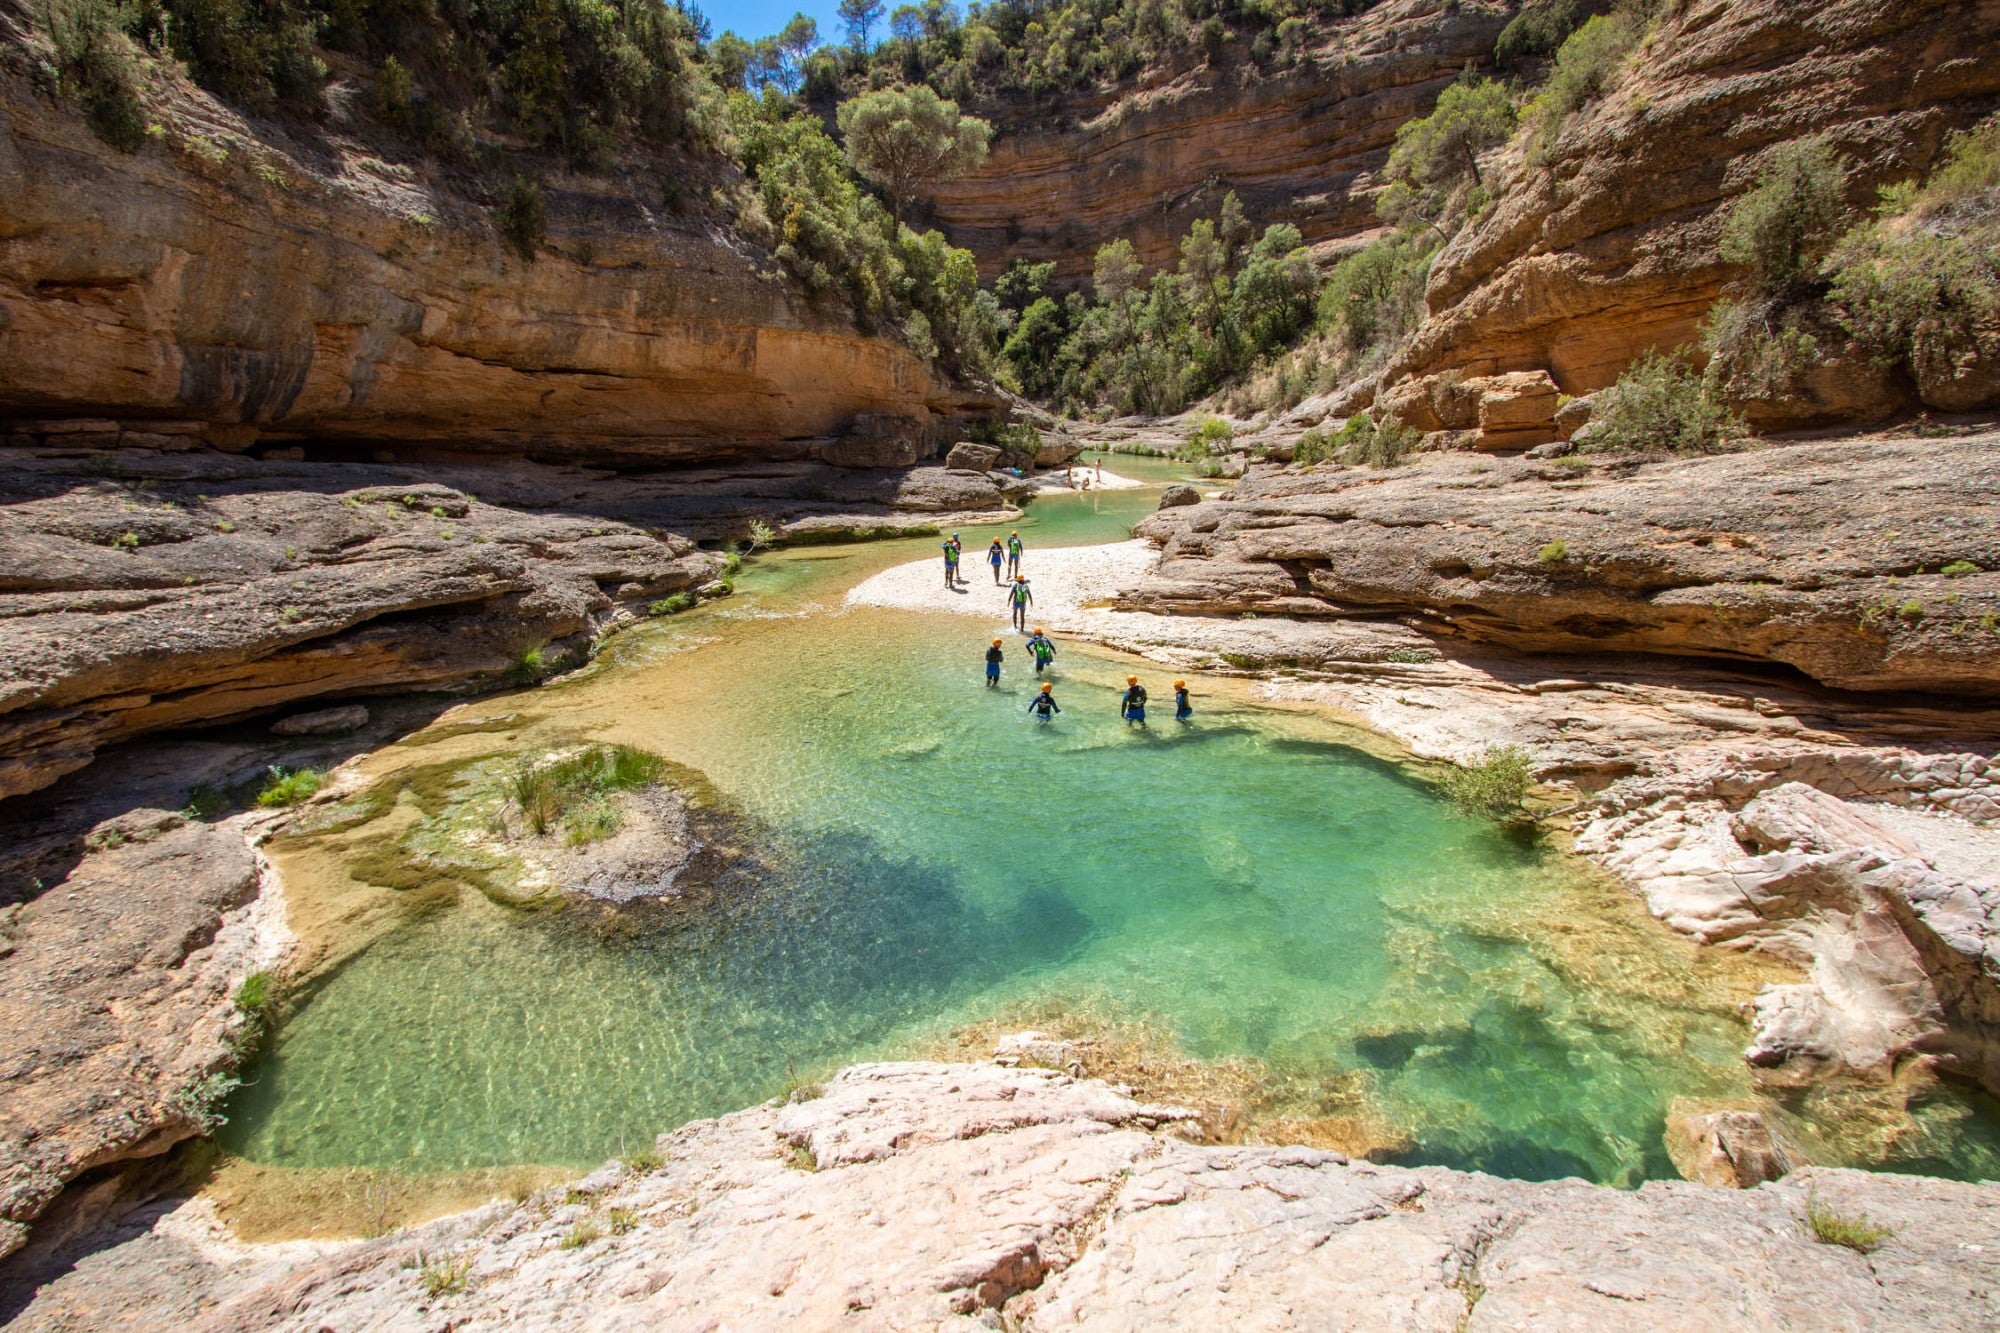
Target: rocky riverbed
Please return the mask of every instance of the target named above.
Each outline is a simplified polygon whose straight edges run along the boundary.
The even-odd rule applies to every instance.
[[[1390,1169],[1311,1148],[1206,1146],[1186,1140],[1189,1109],[1144,1103],[1107,1084],[1048,1069],[987,1064],[858,1065],[780,1102],[681,1127],[638,1156],[572,1183],[375,1240],[248,1247],[231,1239],[200,1200],[138,1217],[121,1237],[10,1306],[24,1329],[83,1328],[111,1316],[218,1329],[431,1328],[486,1324],[526,1328],[831,1326],[1137,1327],[1171,1319],[1227,1327],[1389,1326],[1417,1328],[1988,1327],[2000,1314],[2000,1187],[1812,1168],[1748,1192],[1669,1182],[1625,1192],[1574,1182],[1524,1183],[1437,1169]],[[1863,1228],[1864,1250],[1832,1242],[1840,1224]]]

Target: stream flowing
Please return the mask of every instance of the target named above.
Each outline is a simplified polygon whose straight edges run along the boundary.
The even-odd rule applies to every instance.
[[[701,773],[756,844],[705,910],[668,921],[519,908],[461,883],[427,892],[373,870],[387,841],[453,816],[409,798],[339,834],[281,840],[272,847],[296,905],[409,901],[393,925],[313,984],[232,1106],[224,1148],[263,1165],[445,1172],[518,1164],[595,1165],[686,1121],[748,1105],[856,1059],[909,1057],[941,1050],[955,1028],[1009,1018],[1137,1027],[1204,1061],[1237,1062],[1255,1074],[1256,1122],[1392,1160],[1625,1184],[1676,1175],[1661,1139],[1674,1100],[1748,1102],[1741,1006],[1772,973],[1766,965],[1693,946],[1647,918],[1637,899],[1553,847],[1457,814],[1381,743],[1319,714],[1259,704],[1245,682],[1191,676],[1198,714],[1184,727],[1158,706],[1144,730],[1118,719],[1115,691],[1130,668],[1164,701],[1173,672],[1079,644],[1062,644],[1053,677],[1063,714],[1044,728],[1024,709],[1036,682],[1013,635],[1001,689],[983,687],[981,651],[1006,621],[980,556],[995,529],[964,529],[971,595],[992,600],[992,618],[841,607],[843,591],[879,568],[936,552],[937,538],[782,551],[750,561],[732,598],[619,635],[580,676],[453,709],[431,729],[361,761],[369,777],[447,771],[435,788],[470,800],[516,757],[586,740],[634,744]],[[1830,1156],[1957,1175],[2000,1174],[1992,1117],[1966,1093],[1935,1088],[1860,1147],[1851,1135]],[[1120,540],[1153,507],[1169,464],[1111,460],[1147,489],[1038,498],[1019,524],[1032,574],[1036,549]]]

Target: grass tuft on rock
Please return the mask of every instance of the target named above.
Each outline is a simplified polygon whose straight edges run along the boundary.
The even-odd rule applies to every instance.
[[[1805,1206],[1804,1220],[1807,1230],[1818,1243],[1841,1246],[1865,1254],[1873,1251],[1895,1234],[1892,1228],[1871,1223],[1865,1212],[1851,1217],[1841,1213],[1820,1201],[1816,1194],[1809,1194]]]
[[[563,1250],[581,1249],[603,1238],[607,1231],[603,1224],[594,1219],[587,1218],[577,1223],[564,1233],[559,1242],[559,1248]]]
[[[520,811],[530,831],[539,836],[562,826],[571,845],[583,845],[615,833],[622,823],[612,795],[658,783],[665,772],[665,761],[652,754],[623,745],[591,745],[572,753],[540,762],[522,762],[503,782],[508,801]]]
[[[1512,820],[1522,817],[1526,798],[1533,783],[1529,754],[1518,746],[1503,746],[1490,749],[1476,762],[1448,770],[1439,781],[1442,794],[1465,813],[1498,820]]]
[[[420,1250],[417,1255],[418,1279],[427,1296],[433,1299],[462,1293],[467,1289],[472,1260],[470,1256],[452,1255],[426,1255]]]
[[[255,799],[257,806],[265,808],[285,808],[301,803],[316,793],[327,780],[326,770],[310,767],[287,769],[273,765],[268,770],[268,776]]]

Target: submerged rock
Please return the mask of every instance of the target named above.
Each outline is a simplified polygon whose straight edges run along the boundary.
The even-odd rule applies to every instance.
[[[1678,1104],[1669,1112],[1665,1137],[1667,1151],[1684,1178],[1709,1185],[1744,1189],[1779,1178],[1792,1169],[1792,1160],[1760,1112],[1738,1109],[1699,1110]]]

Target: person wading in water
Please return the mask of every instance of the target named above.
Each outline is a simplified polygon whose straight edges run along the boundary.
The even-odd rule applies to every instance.
[[[1184,680],[1176,680],[1174,684],[1175,702],[1175,719],[1186,724],[1191,719],[1192,713],[1188,689]]]
[[[1062,712],[1052,697],[1052,685],[1044,682],[1039,692],[1029,703],[1028,710],[1036,714],[1038,721],[1046,725],[1051,719],[1052,714]]]
[[[1139,684],[1137,676],[1127,676],[1127,687],[1121,698],[1121,716],[1130,724],[1137,723],[1143,726],[1145,722],[1145,707],[1147,700],[1147,691]]]
[[[1025,577],[1017,574],[1014,583],[1008,591],[1012,610],[1014,628],[1025,632],[1026,628],[1025,620],[1028,607],[1032,605],[1033,597]]]
[[[999,684],[1001,665],[1003,659],[1002,642],[1001,638],[994,638],[986,652],[985,659],[986,684],[990,688],[995,688]]]

